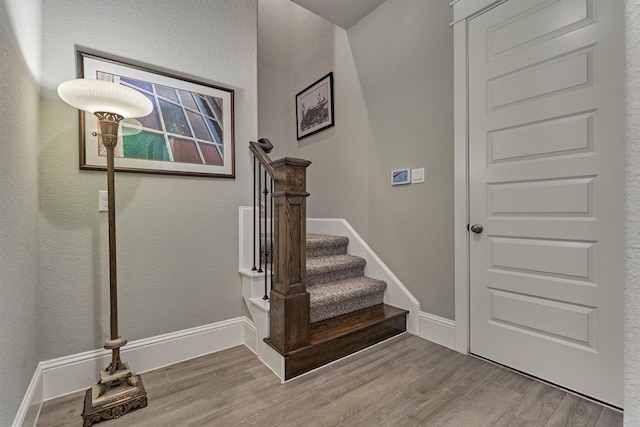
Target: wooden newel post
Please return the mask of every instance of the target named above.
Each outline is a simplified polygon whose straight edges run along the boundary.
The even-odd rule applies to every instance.
[[[275,259],[274,272],[274,283],[270,295],[270,345],[283,354],[308,345],[310,341],[310,297],[306,289],[306,199],[309,195],[306,191],[306,168],[312,163],[305,160],[290,158],[284,158],[271,163],[274,170],[274,220],[274,234],[273,238]]]

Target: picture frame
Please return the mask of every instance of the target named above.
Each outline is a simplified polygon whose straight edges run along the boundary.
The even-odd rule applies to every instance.
[[[391,185],[397,185],[410,184],[411,180],[411,170],[407,168],[403,169],[393,170],[391,172]]]
[[[297,139],[299,140],[331,127],[335,125],[334,116],[333,85],[333,72],[330,72],[295,95]]]
[[[148,98],[154,106],[153,111],[146,117],[134,119],[126,119],[122,121],[115,153],[115,170],[122,172],[199,176],[235,179],[234,106],[234,91],[230,89],[84,52],[77,51],[78,74],[80,78],[112,81],[136,89]],[[106,151],[99,137],[97,117],[80,110],[80,169],[97,170],[106,170]]]

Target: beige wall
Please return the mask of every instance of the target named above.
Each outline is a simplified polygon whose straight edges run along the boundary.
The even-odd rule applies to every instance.
[[[454,318],[453,239],[453,46],[450,6],[443,0],[388,0],[346,32],[287,0],[259,0],[259,61],[259,135],[271,138],[276,147],[274,157],[285,155],[312,160],[308,176],[308,217],[342,217],[347,219],[421,303],[421,310],[450,319]],[[336,127],[297,142],[295,138],[294,94],[330,71],[334,71]],[[389,184],[391,169],[425,167],[426,183],[394,187]]]
[[[241,296],[238,273],[238,206],[251,204],[251,166],[246,146],[257,135],[256,40],[257,5],[255,0],[193,0],[189,2],[146,0],[46,0],[42,12],[42,58],[43,80],[40,126],[39,169],[40,211],[40,308],[39,313],[40,359],[45,360],[101,347],[108,332],[108,249],[106,213],[98,213],[96,203],[98,191],[106,189],[105,173],[78,170],[78,111],[61,102],[55,91],[58,83],[76,77],[76,48],[117,58],[232,88],[235,92],[236,180],[116,173],[120,332],[130,341],[237,317],[245,313]]]
[[[0,425],[5,426],[11,425],[38,363],[37,293],[38,279],[38,223],[37,150],[38,91],[37,74],[31,73],[28,63],[36,70],[39,50],[23,38],[39,30],[38,7],[32,8],[33,2],[10,2],[3,0],[0,4],[0,102],[0,146],[2,150],[0,158],[0,376],[2,383],[0,390]]]

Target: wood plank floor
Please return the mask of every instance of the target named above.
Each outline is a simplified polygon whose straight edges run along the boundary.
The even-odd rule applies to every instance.
[[[128,414],[119,419],[96,424],[105,427],[128,426],[363,426],[593,426],[598,427],[623,426],[621,413],[479,359],[457,353],[449,349],[411,335],[403,334],[375,347],[284,384],[245,347],[240,346],[143,374],[142,378],[148,395],[148,407]],[[80,426],[84,391],[43,403],[37,427]]]

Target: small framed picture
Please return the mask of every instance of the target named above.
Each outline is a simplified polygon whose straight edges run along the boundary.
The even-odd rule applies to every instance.
[[[411,176],[410,169],[401,169],[391,171],[391,184],[394,185],[409,184],[411,181]]]
[[[326,75],[303,90],[296,95],[296,109],[297,139],[299,140],[328,128],[334,126],[333,82],[333,72]]]

